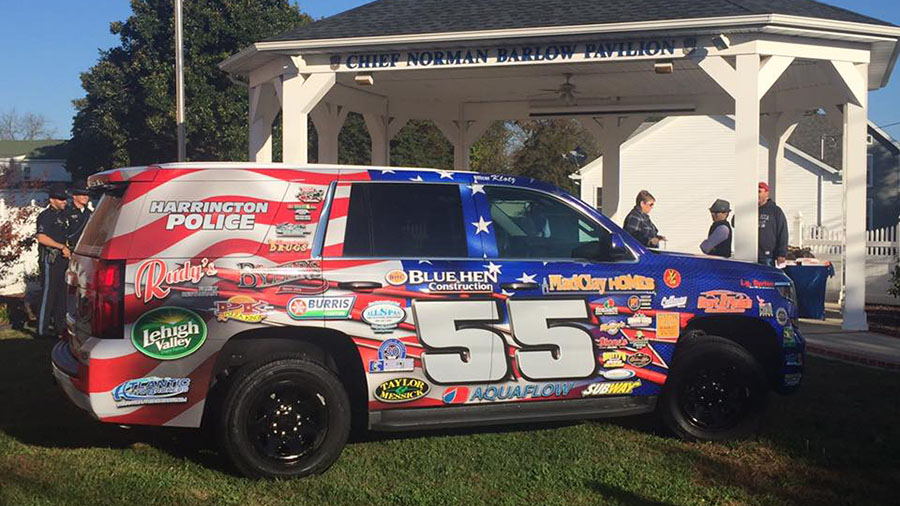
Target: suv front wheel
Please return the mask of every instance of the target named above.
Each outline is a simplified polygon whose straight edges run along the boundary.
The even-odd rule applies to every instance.
[[[759,364],[749,352],[739,345],[721,337],[704,335],[684,344],[685,347],[675,359],[658,406],[658,412],[665,426],[676,435],[690,441],[717,441],[743,438],[755,433],[764,407],[767,390],[765,377]]]
[[[221,435],[223,448],[237,469],[246,476],[260,478],[289,478],[321,473],[328,469],[338,457],[348,438],[350,426],[350,410],[348,397],[342,383],[332,371],[305,355],[284,355],[265,363],[243,367],[234,379],[223,403]]]

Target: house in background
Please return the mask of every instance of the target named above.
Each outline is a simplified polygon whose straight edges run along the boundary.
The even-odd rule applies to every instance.
[[[5,140],[0,142],[0,173],[4,174],[4,181],[7,185],[18,186],[22,183],[33,183],[40,187],[59,182],[67,183],[73,180],[65,165],[68,152],[68,142],[64,140],[43,140],[13,141]],[[0,188],[4,192],[10,188]]]
[[[707,208],[718,198],[735,201],[734,190],[737,184],[731,167],[736,166],[734,143],[734,120],[727,116],[683,116],[667,118],[641,128],[621,146],[622,181],[620,216],[624,216],[633,204],[633,199],[641,189],[646,189],[657,198],[651,217],[667,240],[662,247],[667,250],[700,254],[699,243],[706,238],[711,219]],[[840,173],[837,169],[789,144],[785,149],[786,162],[778,193],[778,203],[786,214],[790,227],[794,217],[801,213],[805,224],[839,228],[842,223],[842,190]],[[582,199],[595,206],[599,205],[598,198],[602,198],[602,156],[580,170]],[[764,182],[768,177],[768,149],[762,138],[758,150],[761,170],[758,179]],[[736,229],[749,223],[757,227],[757,217],[734,216]]]

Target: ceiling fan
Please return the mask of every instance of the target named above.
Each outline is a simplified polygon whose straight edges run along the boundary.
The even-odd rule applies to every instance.
[[[540,89],[539,91],[558,94],[560,100],[561,100],[567,105],[574,105],[576,101],[575,95],[579,92],[576,91],[576,85],[570,82],[573,74],[564,72],[565,82],[558,87],[553,89]]]

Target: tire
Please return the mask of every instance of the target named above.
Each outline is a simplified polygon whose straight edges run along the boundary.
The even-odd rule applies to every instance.
[[[232,382],[223,402],[220,432],[221,446],[239,472],[250,478],[291,478],[323,473],[337,460],[348,438],[350,427],[350,404],[344,387],[334,372],[305,355],[291,354],[281,356],[269,361],[242,367]]]
[[[748,351],[736,343],[717,336],[704,335],[692,339],[675,357],[657,409],[664,426],[678,437],[690,441],[719,441],[745,438],[757,432],[767,393],[767,383],[762,368]]]

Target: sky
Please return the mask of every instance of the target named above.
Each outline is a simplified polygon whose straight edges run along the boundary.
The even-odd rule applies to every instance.
[[[118,45],[118,38],[109,33],[109,22],[126,19],[130,13],[130,2],[126,0],[0,0],[0,15],[4,29],[0,31],[0,47],[7,47],[0,56],[0,112],[36,113],[46,117],[57,138],[69,138],[73,114],[72,100],[84,96],[79,76],[97,62],[99,51]],[[896,70],[887,88],[870,93],[870,119],[881,126],[900,122],[900,71]],[[825,0],[831,4],[900,25],[900,10],[894,0]],[[364,4],[369,0],[328,0],[324,1],[300,1],[300,8],[316,20]],[[886,128],[894,136],[900,139],[900,124]]]

